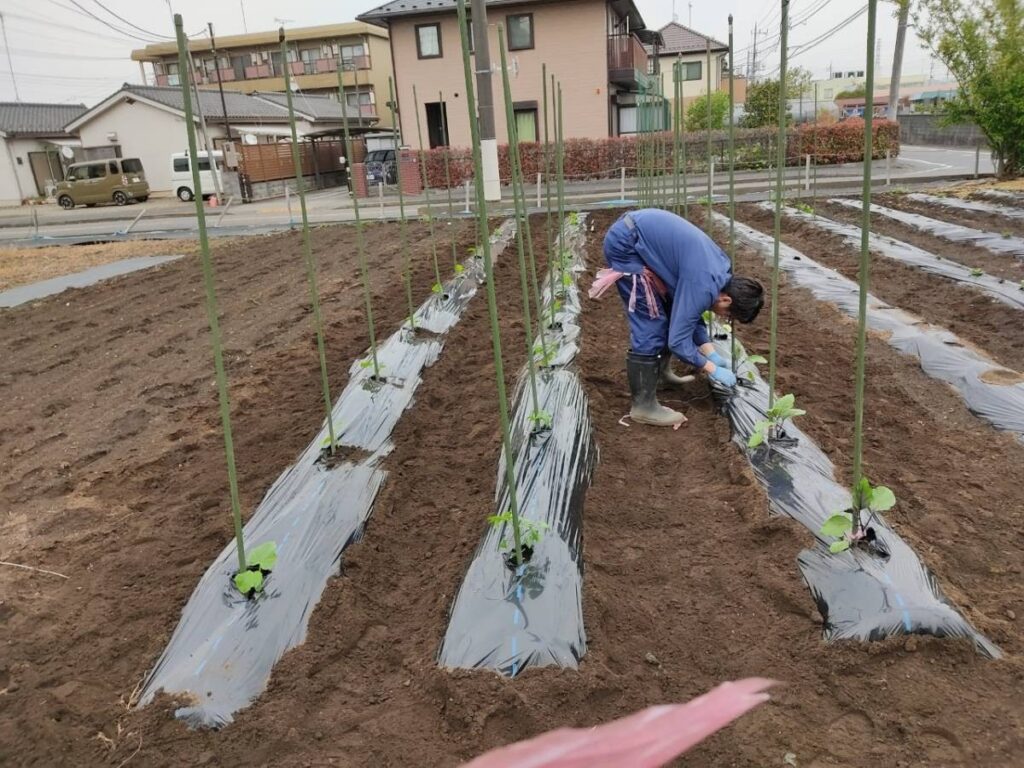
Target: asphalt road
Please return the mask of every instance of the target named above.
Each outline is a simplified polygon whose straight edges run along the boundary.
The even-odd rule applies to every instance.
[[[106,239],[122,237],[190,237],[198,233],[193,204],[177,201],[152,199],[146,203],[122,207],[111,206],[65,211],[54,205],[0,209],[0,242],[35,245],[78,239]],[[871,170],[877,185],[890,180],[894,186],[925,183],[932,180],[974,176],[976,158],[974,151],[950,148],[903,146],[899,159],[873,161]],[[298,203],[293,197],[291,214],[283,198],[242,205],[206,209],[207,225],[212,235],[243,235],[277,231],[299,223]],[[306,197],[310,222],[316,224],[352,221],[355,213],[347,191],[338,188],[311,193]],[[864,163],[818,167],[816,184],[832,194],[859,192]],[[598,203],[622,198],[618,173],[613,178],[566,184],[567,199],[574,204]],[[736,173],[736,191],[744,199],[754,198],[768,190],[775,180],[766,171]],[[362,201],[361,212],[365,218],[397,218],[399,214],[398,198],[390,196]],[[786,189],[801,190],[807,182],[805,167],[786,168]],[[707,194],[707,175],[689,175],[688,187],[693,198]],[[406,199],[406,210],[415,212],[427,203],[425,195]],[[714,179],[716,197],[725,192],[726,174],[719,170]],[[993,165],[987,150],[980,156],[980,173],[991,174]],[[431,199],[435,209],[446,209],[444,193],[432,192]],[[456,212],[464,210],[466,194],[460,189],[456,195]],[[626,179],[625,198],[634,196],[635,179]],[[536,185],[526,187],[531,200],[535,199]],[[511,199],[505,199],[500,207],[511,210]],[[145,210],[141,219],[132,226],[132,220]],[[131,235],[123,234],[130,226]]]

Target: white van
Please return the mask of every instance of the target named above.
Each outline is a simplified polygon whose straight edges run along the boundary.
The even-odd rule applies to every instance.
[[[193,185],[192,169],[188,152],[171,154],[171,181],[172,187],[180,200],[187,202],[193,200],[195,196]],[[200,182],[204,199],[214,195],[216,190],[206,151],[199,151],[197,155],[200,173]],[[213,154],[218,180],[222,182],[221,170],[223,165],[223,151],[214,151]]]

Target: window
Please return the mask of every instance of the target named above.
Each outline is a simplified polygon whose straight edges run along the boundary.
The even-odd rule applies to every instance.
[[[119,172],[117,163],[113,161],[108,162],[109,168],[109,172],[113,175],[117,175]]]
[[[187,158],[173,158],[173,172],[178,173],[185,173],[189,172],[189,163]]]
[[[122,161],[122,168],[124,173],[129,174],[137,174],[143,172],[143,167],[141,161],[136,158],[130,158]]]
[[[514,110],[517,137],[520,143],[537,141],[537,118],[538,112],[535,106],[521,108],[517,106]]]
[[[418,58],[423,59],[442,57],[441,27],[439,23],[416,25],[417,48]]]
[[[354,64],[358,67],[363,66],[363,59],[366,55],[364,46],[360,43],[355,45],[342,45],[340,48],[340,56],[344,64],[349,65]]]
[[[534,48],[533,14],[526,14],[510,15],[506,17],[506,21],[508,41],[508,47],[509,51],[530,49]]]
[[[697,61],[695,62],[681,62],[681,77],[683,81],[698,81],[702,79],[703,75],[702,68],[703,62]]]

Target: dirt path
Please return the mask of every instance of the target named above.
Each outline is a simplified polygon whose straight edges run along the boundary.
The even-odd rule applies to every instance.
[[[965,340],[982,348],[998,362],[1017,371],[1024,371],[1024,313],[993,300],[981,292],[878,254],[871,253],[871,292],[880,299],[917,315],[930,323],[945,327]],[[858,281],[860,252],[839,236],[825,231],[809,223],[784,216],[783,221],[783,241],[822,264],[838,271],[851,280]],[[745,223],[769,234],[773,234],[774,214],[756,205],[737,206],[737,216]],[[961,252],[966,252],[967,247],[961,246]]]
[[[934,254],[973,268],[979,268],[991,275],[1017,283],[1024,279],[1024,262],[1011,255],[997,255],[969,244],[955,243],[920,231],[901,223],[880,215],[873,215],[871,221],[872,232],[889,236],[917,246]],[[845,206],[830,204],[820,200],[815,205],[815,213],[840,221],[860,226],[860,212]]]
[[[68,274],[115,261],[134,257],[182,254],[187,256],[197,252],[198,245],[196,240],[167,240],[161,241],[137,240],[124,242],[69,246],[46,246],[35,248],[22,248],[0,247],[0,292],[16,286],[37,282]]]

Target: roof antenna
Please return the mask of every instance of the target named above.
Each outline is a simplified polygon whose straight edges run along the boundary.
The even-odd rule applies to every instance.
[[[678,15],[676,11],[676,0],[673,0],[672,5],[672,19],[673,23],[678,23]]]

